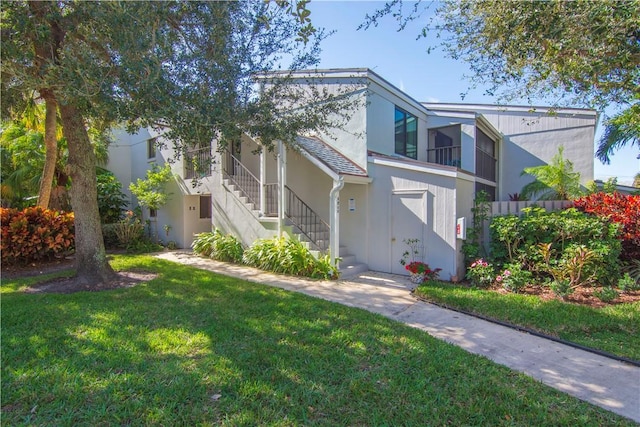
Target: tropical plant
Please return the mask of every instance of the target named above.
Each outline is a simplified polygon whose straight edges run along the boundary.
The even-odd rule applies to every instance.
[[[595,281],[614,285],[620,270],[619,258],[622,248],[618,237],[620,226],[605,219],[583,213],[573,208],[557,211],[548,212],[538,206],[523,209],[522,216],[513,215],[495,216],[490,223],[492,260],[499,265],[518,264],[524,269],[532,273],[537,281],[541,282],[551,274],[549,268],[560,268],[560,265],[573,257],[577,248],[586,248],[592,255],[592,259],[582,277],[589,277],[589,281]]]
[[[602,163],[609,164],[612,153],[627,144],[636,145],[640,148],[640,95],[637,95],[636,99],[633,104],[626,109],[612,117],[606,119],[604,132],[601,138],[596,152],[596,156]]]
[[[127,211],[124,218],[119,221],[115,227],[115,233],[120,245],[128,250],[134,247],[143,237],[144,227],[139,218],[135,215],[133,211]]]
[[[543,165],[528,167],[524,169],[521,175],[531,175],[536,179],[524,186],[521,192],[523,198],[530,199],[536,198],[540,200],[569,200],[578,197],[582,194],[580,183],[580,173],[573,171],[573,163],[563,157],[564,147],[560,146],[556,155],[552,158],[551,163]]]
[[[599,192],[582,197],[573,201],[573,205],[579,210],[599,217],[603,219],[620,225],[621,229],[619,236],[622,243],[622,247],[621,260],[626,261],[636,259],[640,259],[640,195],[626,195],[616,192],[610,194]]]
[[[45,209],[38,207],[32,207],[21,210],[10,208],[0,208],[1,226],[0,251],[3,265],[7,265],[32,262],[57,256],[65,255],[73,251],[75,239],[74,214]]]
[[[243,259],[244,247],[235,236],[230,234],[224,235],[219,229],[215,229],[213,232],[209,232],[197,234],[192,244],[194,252],[216,260],[227,262],[241,263]]]
[[[331,264],[329,255],[317,258],[298,240],[281,237],[282,238],[264,239],[258,240],[249,248],[243,253],[243,262],[248,265],[253,266],[268,271],[272,271],[278,273],[322,279],[334,279],[338,277],[339,273],[337,266]]]

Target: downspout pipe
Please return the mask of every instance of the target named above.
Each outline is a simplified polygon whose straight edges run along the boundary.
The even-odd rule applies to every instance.
[[[332,188],[329,195],[330,199],[330,262],[334,266],[339,253],[339,192],[344,186],[344,178],[340,175],[338,179],[334,179]]]

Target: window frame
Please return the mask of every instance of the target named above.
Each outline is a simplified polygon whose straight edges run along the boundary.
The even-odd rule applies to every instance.
[[[147,158],[148,160],[152,160],[156,159],[157,153],[157,147],[156,142],[157,144],[157,138],[151,138],[147,140]]]
[[[395,105],[394,114],[394,153],[417,160],[418,152],[418,117]],[[403,116],[398,120],[399,115]],[[408,129],[413,126],[413,129]],[[398,131],[400,127],[400,132]]]

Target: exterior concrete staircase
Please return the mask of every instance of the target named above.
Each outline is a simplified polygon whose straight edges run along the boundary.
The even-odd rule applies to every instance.
[[[309,217],[304,219],[298,218],[287,218],[285,222],[286,230],[290,236],[294,236],[300,241],[317,257],[326,252],[329,246],[330,238],[330,231],[320,225],[321,221],[317,215],[314,220]],[[253,215],[256,219],[260,220],[260,212],[254,202],[259,197],[253,188],[243,189],[241,182],[224,179],[223,183],[247,208]],[[346,246],[341,246],[338,255],[341,259],[339,265],[340,277],[345,278],[352,277],[368,270],[368,265],[358,262],[355,255],[350,254]]]

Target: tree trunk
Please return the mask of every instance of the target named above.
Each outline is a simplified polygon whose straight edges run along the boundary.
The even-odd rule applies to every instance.
[[[40,91],[45,99],[46,112],[45,113],[45,133],[44,137],[45,149],[45,162],[41,178],[39,191],[37,205],[43,208],[50,208],[50,204],[54,174],[57,160],[57,141],[56,137],[57,119],[57,104],[52,96],[44,91]]]
[[[67,141],[69,154],[68,161],[69,173],[72,183],[70,192],[71,202],[75,215],[75,259],[78,279],[88,286],[93,286],[99,283],[107,283],[115,278],[115,273],[107,262],[99,216],[97,197],[96,164],[95,155],[87,133],[83,118],[77,109],[70,105],[60,104],[60,109],[64,135]]]

